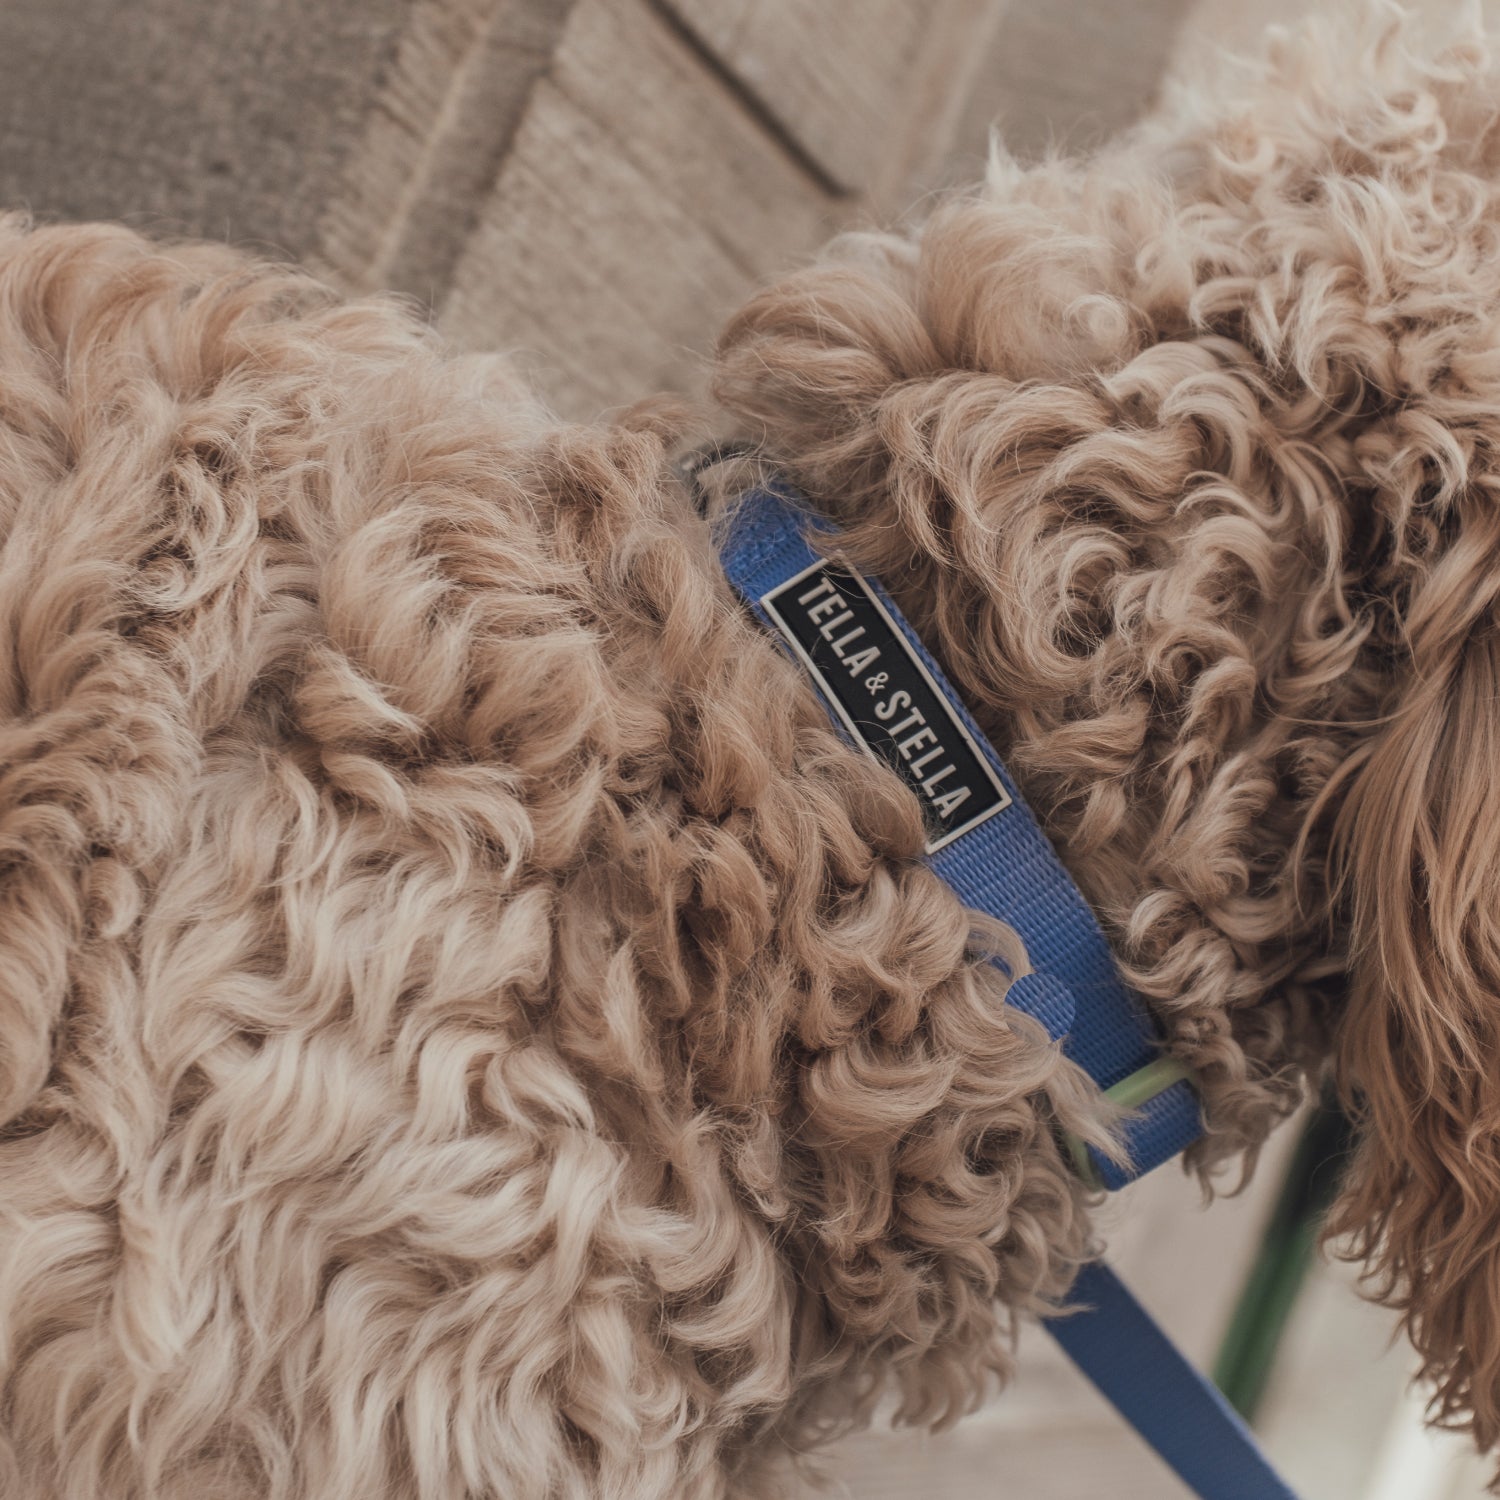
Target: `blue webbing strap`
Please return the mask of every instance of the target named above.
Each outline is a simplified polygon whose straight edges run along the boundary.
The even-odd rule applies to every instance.
[[[1097,1261],[1082,1268],[1069,1295],[1089,1311],[1049,1320],[1046,1326],[1063,1350],[1188,1487],[1204,1500],[1296,1500],[1292,1491],[1272,1468],[1245,1423],[1216,1387],[1190,1364],[1109,1267]]]
[[[884,678],[864,675],[870,641],[888,629],[900,634],[919,666],[902,667],[923,675],[953,715],[933,738],[920,729],[899,748],[903,759],[936,744],[955,722],[989,776],[981,821],[933,827],[928,862],[967,906],[1001,918],[1022,937],[1035,972],[1012,983],[1006,1003],[1036,1017],[1103,1089],[1136,1109],[1121,1131],[1131,1162],[1126,1171],[1091,1150],[1079,1165],[1112,1190],[1177,1154],[1201,1134],[1200,1111],[1190,1082],[1162,1058],[1149,1015],[1120,979],[1107,943],[1088,907],[1000,761],[929,654],[878,583],[839,568],[840,599],[818,566],[837,554],[835,528],[778,487],[765,485],[739,498],[726,520],[718,547],[727,578],[785,648],[807,668],[836,723],[851,742],[903,770],[886,730],[876,724],[896,698],[851,707],[850,685],[831,676],[847,664],[851,680],[881,683]],[[1107,1268],[1093,1264],[1082,1271],[1071,1297],[1085,1309],[1047,1323],[1070,1357],[1203,1500],[1292,1500],[1292,1494],[1269,1467],[1248,1431],[1216,1389],[1182,1357]],[[876,666],[889,667],[900,648],[889,638]],[[801,599],[803,619],[789,623]]]
[[[1036,1016],[1054,1036],[1066,1036],[1065,1050],[1104,1090],[1119,1086],[1161,1058],[1149,1015],[1119,979],[1110,949],[1092,913],[1021,797],[1019,790],[937,666],[878,582],[863,580],[899,631],[1007,793],[1010,804],[930,854],[929,863],[967,906],[1001,918],[1021,936],[1036,974],[1013,985],[1007,1003]],[[815,566],[837,541],[830,523],[797,506],[789,495],[764,486],[738,500],[720,545],[721,560],[729,580],[784,644],[791,645],[762,602],[766,595]],[[1145,1104],[1123,1133],[1134,1167],[1125,1171],[1095,1152],[1091,1166],[1105,1187],[1115,1188],[1178,1154],[1202,1133],[1198,1103],[1190,1082],[1181,1078]]]

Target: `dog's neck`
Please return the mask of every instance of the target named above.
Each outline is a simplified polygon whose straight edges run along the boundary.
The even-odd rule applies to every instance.
[[[1335,728],[1299,737],[1299,721],[1329,718],[1329,687],[1346,669],[1333,653],[1300,684],[1286,664],[1300,646],[1295,609],[1274,593],[1279,559],[1236,556],[1233,518],[1221,518],[1223,590],[1240,601],[1195,611],[1192,594],[1205,594],[1214,522],[1177,513],[1165,494],[1134,497],[1164,523],[1148,534],[1128,517],[1129,495],[1117,511],[1022,483],[1013,510],[977,512],[963,476],[901,470],[876,448],[867,454],[780,454],[774,468],[801,482],[813,506],[836,522],[846,554],[890,591],[1003,757],[1101,922],[1128,977],[1152,1004],[1173,1053],[1203,1079],[1213,1139],[1198,1155],[1204,1163],[1253,1143],[1302,1097],[1301,1060],[1310,1072],[1325,1046],[1329,990],[1341,991],[1344,958],[1330,939],[1324,903],[1306,885],[1323,849],[1304,846],[1312,808],[1343,745]],[[738,454],[700,476],[712,521],[768,466],[759,456]],[[1132,562],[1136,573],[1106,605],[1099,582]]]

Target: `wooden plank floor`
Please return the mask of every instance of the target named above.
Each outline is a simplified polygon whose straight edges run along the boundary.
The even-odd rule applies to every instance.
[[[581,417],[662,389],[696,391],[715,329],[756,284],[811,254],[837,227],[900,203],[934,177],[951,152],[975,79],[995,40],[1004,0],[869,0],[812,6],[784,0],[415,0],[361,137],[350,150],[346,191],[332,196],[311,258],[351,290],[401,290],[429,306],[440,329],[459,347],[512,352],[562,413]]]

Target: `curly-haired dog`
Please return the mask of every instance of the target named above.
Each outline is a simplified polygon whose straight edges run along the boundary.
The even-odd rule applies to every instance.
[[[1500,864],[1491,832],[1500,819],[1500,270],[1500,77],[1479,40],[1418,64],[1398,23],[1376,39],[1356,68],[1317,32],[1274,53],[1275,67],[1243,108],[1147,129],[1095,162],[997,173],[985,196],[952,204],[914,240],[869,238],[747,307],[726,335],[722,392],[785,466],[844,524],[849,550],[889,581],[1022,781],[1177,1054],[1199,1072],[1212,1130],[1196,1153],[1202,1164],[1259,1142],[1326,1047],[1364,1134],[1347,1192],[1332,1216],[1381,1297],[1402,1310],[1446,1418],[1469,1422],[1484,1447],[1500,1438]]]
[[[1056,1304],[1088,1245],[1088,1194],[1068,1168],[1058,1129],[1105,1141],[1109,1118],[1088,1081],[1004,994],[1027,959],[1006,928],[971,917],[925,866],[915,797],[837,737],[797,670],[735,607],[705,525],[672,470],[673,421],[644,410],[611,429],[558,428],[488,363],[451,361],[392,307],[341,304],[298,275],[209,248],[158,249],[123,231],[10,225],[0,243],[0,1490],[16,1498],[709,1496],[764,1491],[777,1456],[862,1417],[891,1385],[907,1421],[950,1418],[1006,1368],[1009,1319]],[[1366,1133],[1338,1214],[1439,1381],[1441,1413],[1500,1436],[1500,858],[1482,832],[1500,813],[1487,759],[1500,751],[1500,83],[1477,42],[1420,64],[1394,30],[1352,74],[1315,43],[1287,48],[1242,104],[1145,128],[1095,161],[1006,168],[909,237],[859,237],[746,308],[725,335],[718,389],[746,433],[845,527],[852,554],[891,586],[1010,763],[1206,1101],[1202,1169],[1253,1150],[1331,1056]]]

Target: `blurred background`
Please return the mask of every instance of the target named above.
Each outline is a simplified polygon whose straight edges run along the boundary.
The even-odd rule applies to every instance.
[[[1212,51],[1252,51],[1265,27],[1314,8],[1284,0],[572,0],[117,0],[5,0],[0,6],[0,205],[51,219],[118,219],[155,234],[207,236],[304,261],[348,291],[395,290],[413,298],[456,346],[512,353],[562,414],[586,417],[656,390],[698,391],[716,327],[759,281],[802,260],[837,228],[889,219],[982,170],[990,127],[1023,159],[1054,143],[1083,150],[1138,118],[1173,75],[1196,69]],[[1425,1433],[1410,1353],[1387,1315],[1358,1300],[1351,1273],[1313,1251],[1317,1215],[1344,1146],[1336,1118],[1311,1112],[1279,1132],[1250,1188],[1203,1211],[1197,1187],[1169,1166],[1116,1198],[1105,1215],[1112,1260],[1192,1357],[1252,1416],[1272,1455],[1306,1500],[1477,1500],[1486,1475],[1462,1437]],[[843,1444],[827,1460],[835,1491],[862,1500],[1077,1500],[1170,1500],[1187,1494],[1036,1330],[1023,1332],[1015,1387],[953,1431],[929,1440],[878,1430]],[[1438,24],[1453,5],[1418,1]]]
[[[307,262],[348,290],[396,290],[416,298],[457,345],[516,353],[562,414],[581,417],[658,390],[694,388],[715,330],[755,284],[806,255],[840,226],[892,217],[940,186],[980,174],[992,121],[1022,156],[1054,139],[1082,149],[1134,119],[1197,45],[1252,46],[1265,21],[1306,8],[1284,0],[738,0],[235,0],[5,0],[0,6],[0,206],[68,219],[114,218],[156,233],[216,237]]]

